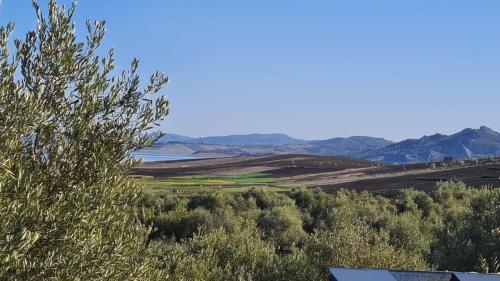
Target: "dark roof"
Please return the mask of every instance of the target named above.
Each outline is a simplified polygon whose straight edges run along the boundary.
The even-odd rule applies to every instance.
[[[434,271],[436,272],[430,271],[390,271],[393,276],[395,276],[397,281],[424,281],[422,280],[429,281],[450,281],[452,277],[452,272]]]
[[[338,268],[329,268],[330,275],[330,279],[336,281],[417,281],[500,281],[500,274],[467,273],[443,271],[406,271],[396,270],[374,269],[360,269]]]
[[[330,268],[330,273],[334,278],[334,280],[339,281],[365,281],[369,280],[386,281],[397,281],[391,273],[387,270],[362,269],[358,269],[354,270],[352,269],[334,268]]]
[[[473,273],[469,273],[453,272],[454,276],[460,281],[500,281],[500,274],[487,274]]]

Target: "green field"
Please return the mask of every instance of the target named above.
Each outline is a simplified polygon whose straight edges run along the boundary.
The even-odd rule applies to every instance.
[[[271,186],[278,181],[269,174],[263,173],[248,173],[248,174],[229,176],[214,176],[202,175],[182,176],[165,179],[140,176],[130,176],[131,179],[140,185],[144,186],[146,190],[155,193],[189,193],[214,190],[221,190],[229,192],[244,192],[256,187],[262,187],[269,191],[278,192],[284,192],[288,189]]]

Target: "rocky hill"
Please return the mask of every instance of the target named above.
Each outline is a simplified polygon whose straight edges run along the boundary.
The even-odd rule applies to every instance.
[[[356,156],[360,158],[392,163],[424,162],[431,161],[438,161],[443,159],[443,157],[448,156],[458,159],[467,159],[475,157],[479,158],[500,155],[500,134],[487,127],[483,126],[478,129],[465,129],[455,134],[449,135],[437,134],[429,136],[425,136],[419,139],[411,139],[389,145],[379,149],[367,151]]]

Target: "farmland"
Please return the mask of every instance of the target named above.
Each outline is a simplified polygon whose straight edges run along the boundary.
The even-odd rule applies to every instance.
[[[288,190],[280,187],[274,187],[272,186],[277,180],[269,174],[261,173],[250,173],[248,174],[225,176],[202,175],[182,176],[178,176],[165,179],[160,179],[149,176],[130,176],[135,182],[145,187],[146,190],[155,193],[189,193],[212,190],[221,190],[229,192],[245,192],[252,188],[260,187],[264,187],[269,191],[280,192]]]
[[[146,189],[155,192],[191,192],[203,190],[220,189],[233,192],[244,191],[255,187],[267,189],[273,191],[284,191],[299,187],[319,188],[327,192],[334,192],[342,188],[381,193],[390,193],[394,190],[405,188],[413,188],[426,191],[432,190],[437,182],[453,180],[462,181],[471,186],[500,185],[500,160],[495,158],[470,161],[460,161],[453,163],[427,163],[400,165],[393,165],[347,158],[304,155],[282,155],[263,157],[240,157],[209,159],[184,160],[165,162],[151,162],[145,163],[131,172],[131,176],[140,184],[144,185]]]

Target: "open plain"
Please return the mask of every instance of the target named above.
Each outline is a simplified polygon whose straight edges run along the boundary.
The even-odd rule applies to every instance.
[[[220,188],[232,191],[243,190],[254,187],[262,187],[277,191],[303,187],[310,188],[320,188],[327,192],[333,192],[343,188],[380,193],[389,193],[394,190],[405,188],[413,188],[427,191],[433,189],[439,181],[462,181],[468,185],[477,187],[487,185],[496,186],[500,185],[500,159],[494,158],[476,160],[456,161],[449,163],[438,162],[395,165],[348,158],[304,155],[280,155],[263,157],[236,157],[158,162],[147,162],[129,173],[148,189],[159,190],[174,190],[178,192],[185,190]]]

